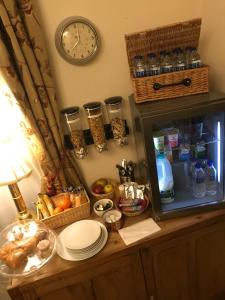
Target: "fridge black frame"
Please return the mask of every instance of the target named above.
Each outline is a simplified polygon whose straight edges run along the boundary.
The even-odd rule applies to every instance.
[[[155,220],[160,220],[179,216],[188,215],[200,211],[204,211],[225,207],[225,201],[208,203],[194,207],[187,207],[171,211],[162,212],[161,209],[159,188],[158,187],[158,182],[155,155],[155,150],[153,140],[153,130],[154,124],[158,125],[177,120],[180,120],[211,113],[224,112],[225,116],[225,94],[218,92],[211,92],[211,93],[187,96],[178,98],[155,101],[152,101],[140,104],[136,104],[133,94],[130,97],[130,101],[133,123],[134,135],[137,130],[142,134],[142,142],[145,154],[145,163],[146,171],[150,179],[152,194],[152,215]],[[225,158],[225,147],[222,145],[223,158]],[[223,177],[223,195],[225,195],[225,189],[224,191],[225,181]],[[223,162],[222,171],[224,175],[225,167]],[[136,127],[138,123],[139,128]]]

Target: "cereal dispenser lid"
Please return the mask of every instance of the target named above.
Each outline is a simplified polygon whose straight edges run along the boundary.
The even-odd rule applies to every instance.
[[[61,114],[66,115],[73,115],[79,113],[79,107],[77,106],[73,106],[75,107],[71,107],[61,110]]]
[[[122,101],[122,97],[120,96],[113,96],[115,97],[111,97],[104,100],[105,104],[108,105],[117,105],[121,103]]]
[[[21,220],[13,223],[9,225],[4,229],[0,233],[0,274],[7,276],[16,277],[28,275],[38,270],[48,262],[53,256],[55,252],[56,241],[56,237],[53,231],[49,229],[41,222],[29,219],[27,220]]]
[[[83,106],[85,110],[92,110],[99,109],[101,106],[101,102],[90,102],[83,105]]]

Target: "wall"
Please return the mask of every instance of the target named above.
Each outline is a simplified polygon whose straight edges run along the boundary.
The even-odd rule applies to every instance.
[[[216,89],[225,92],[225,44],[224,40],[225,30],[225,20],[224,16],[225,6],[225,2],[221,0],[216,0],[212,1],[208,0],[204,0],[202,3],[202,15],[203,21],[202,28],[201,51],[203,59],[205,60],[210,67],[210,85],[212,89]]]
[[[201,16],[201,10],[200,1],[193,0],[181,2],[177,0],[157,1],[141,0],[137,2],[128,0],[119,1],[87,0],[65,0],[37,0],[37,4],[39,9],[42,24],[50,56],[59,96],[59,101],[62,108],[77,105],[81,107],[85,102],[94,101],[103,101],[105,98],[116,95],[121,95],[125,101],[124,109],[126,118],[131,126],[128,98],[132,91],[129,76],[129,72],[125,47],[124,34],[147,29],[153,27],[193,18]],[[55,30],[60,22],[71,15],[77,15],[85,17],[89,19],[96,25],[100,32],[102,40],[102,48],[98,57],[91,64],[80,67],[69,64],[60,57],[55,48],[54,39]],[[130,144],[122,149],[117,148],[110,140],[109,145],[109,151],[101,154],[97,154],[93,146],[89,147],[89,154],[88,158],[82,161],[77,161],[88,185],[100,176],[118,178],[117,171],[115,167],[115,163],[120,163],[122,158],[136,160],[136,153],[132,134],[129,138]]]

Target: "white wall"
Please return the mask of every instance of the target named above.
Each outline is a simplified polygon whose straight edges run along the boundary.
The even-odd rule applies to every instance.
[[[77,105],[81,107],[85,102],[94,101],[102,101],[106,98],[111,96],[120,95],[124,98],[125,117],[131,127],[128,97],[132,91],[130,81],[125,45],[124,34],[143,30],[157,26],[190,19],[201,16],[201,8],[200,1],[193,0],[185,1],[171,0],[159,1],[141,0],[137,2],[128,0],[119,1],[89,0],[47,0],[37,0],[37,4],[39,9],[44,32],[46,39],[58,91],[60,104],[62,108]],[[96,25],[100,32],[102,40],[102,49],[95,61],[88,65],[80,67],[69,64],[60,57],[56,50],[54,42],[55,29],[63,19],[73,15],[77,15],[85,17],[89,19]],[[115,168],[115,164],[120,162],[122,158],[136,160],[136,153],[132,134],[129,137],[130,144],[122,149],[115,146],[111,140],[109,143],[109,151],[101,154],[96,152],[93,146],[89,146],[89,154],[88,158],[82,161],[78,161],[80,168],[88,184],[89,184],[99,177],[109,177],[118,178],[117,170]]]
[[[211,88],[219,90],[225,93],[225,20],[224,16],[225,8],[225,1],[221,0],[216,0],[212,1],[208,0],[202,0],[202,16],[203,20],[202,29],[202,36],[201,51],[203,58],[207,63],[210,67],[210,80]]]

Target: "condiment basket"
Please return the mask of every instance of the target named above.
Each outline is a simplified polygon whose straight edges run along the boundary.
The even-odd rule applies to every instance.
[[[201,19],[199,18],[184,22],[183,22],[135,33],[125,35],[126,47],[131,78],[136,102],[138,103],[176,97],[208,92],[208,66],[204,65],[200,68],[190,69],[152,76],[137,78],[134,77],[133,60],[136,55],[146,55],[151,52],[159,55],[161,51],[170,51],[175,48],[198,47],[201,25]]]

